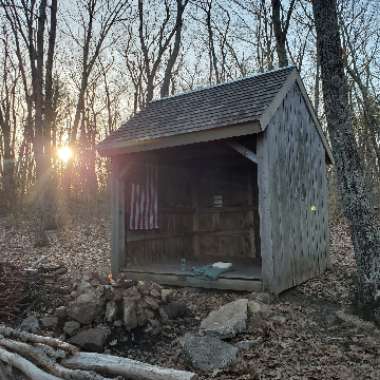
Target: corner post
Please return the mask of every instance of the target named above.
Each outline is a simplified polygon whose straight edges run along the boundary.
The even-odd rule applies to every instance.
[[[120,176],[121,166],[119,157],[112,157],[111,186],[111,209],[112,231],[112,248],[111,267],[112,275],[116,278],[124,266],[126,250],[125,235],[125,190],[124,177]]]
[[[257,151],[258,165],[257,169],[259,214],[261,259],[262,263],[262,278],[264,288],[272,292],[276,293],[276,280],[274,270],[272,243],[271,234],[270,195],[269,182],[269,158],[267,142],[267,131],[257,136]]]

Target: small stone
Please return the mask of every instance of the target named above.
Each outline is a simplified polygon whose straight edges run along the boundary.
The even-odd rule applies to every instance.
[[[105,315],[105,319],[107,322],[111,322],[115,320],[117,315],[117,306],[116,302],[112,301],[109,301],[106,305]]]
[[[95,302],[76,303],[74,302],[69,305],[67,309],[67,315],[69,318],[77,321],[84,325],[92,323],[98,315],[98,306]]]
[[[272,294],[265,292],[257,292],[259,293],[254,292],[250,295],[252,299],[262,303],[268,305],[272,303],[274,299],[274,297]]]
[[[182,317],[186,316],[189,312],[188,306],[183,303],[175,302],[171,302],[166,305],[163,305],[161,309],[162,309],[167,316],[168,319],[173,319]]]
[[[161,291],[158,289],[154,288],[150,291],[150,295],[155,298],[161,298]]]
[[[169,319],[169,318],[165,311],[163,307],[160,307],[159,310],[159,312],[161,320],[166,321],[170,320]]]
[[[40,329],[40,324],[37,318],[36,317],[31,315],[26,318],[21,322],[20,329],[27,332],[33,333],[37,333]]]
[[[139,280],[137,287],[139,292],[140,292],[144,295],[149,295],[150,293],[151,287],[149,283],[148,282],[140,281]]]
[[[77,287],[76,291],[77,291],[78,294],[81,294],[86,292],[91,289],[92,289],[92,286],[88,281],[82,280]]]
[[[79,331],[80,327],[81,326],[79,322],[75,321],[66,321],[63,327],[63,331],[70,337],[74,335]]]
[[[76,298],[76,302],[79,303],[89,303],[93,302],[96,303],[98,299],[98,298],[94,290],[90,289],[92,290],[81,294]]]
[[[238,348],[224,342],[216,337],[205,335],[207,336],[197,336],[190,334],[186,334],[182,342],[185,356],[194,368],[204,371],[211,371],[228,367],[236,361],[239,352]]]
[[[226,338],[233,338],[238,334],[246,331],[247,327],[247,309],[248,299],[240,299],[229,303],[216,310],[212,311],[208,316],[208,317],[201,322],[201,330],[209,334],[218,336],[223,339]]]
[[[140,326],[144,326],[147,322],[149,318],[148,314],[149,310],[145,308],[141,307],[137,308],[136,309],[136,315],[137,325]]]
[[[58,323],[58,317],[52,316],[48,316],[41,318],[41,323],[42,327],[49,329],[54,329],[57,327]]]
[[[128,331],[133,329],[137,327],[138,323],[136,313],[136,306],[134,302],[129,302],[129,300],[125,298],[123,306],[123,319],[124,325]]]
[[[236,347],[238,347],[240,351],[241,350],[248,350],[252,348],[256,345],[257,345],[257,341],[253,340],[243,340],[236,343]]]
[[[111,333],[110,329],[106,327],[100,326],[99,327],[86,329],[81,331],[70,339],[69,338],[69,343],[79,346],[82,349],[86,351],[103,352],[105,344]]]
[[[146,332],[154,336],[158,335],[161,331],[161,325],[159,321],[157,320],[149,320],[149,324],[145,331]]]
[[[260,317],[267,313],[269,310],[269,306],[260,302],[256,301],[249,301],[247,305],[248,309],[249,317],[252,318]]]
[[[173,293],[173,290],[171,289],[162,289],[161,292],[161,297],[162,301],[166,303],[168,302],[170,297]]]
[[[85,283],[91,281],[92,277],[92,274],[89,272],[85,272],[84,274],[83,272],[82,279],[81,283]]]
[[[147,319],[150,320],[155,318],[155,312],[149,309],[144,309],[144,312]]]
[[[124,296],[124,291],[126,291],[122,288],[114,288],[112,297],[110,298],[117,302],[119,302],[123,300]]]
[[[152,297],[147,297],[146,296],[145,301],[149,307],[153,309],[153,310],[157,310],[159,307],[159,305],[157,301]]]
[[[113,299],[114,289],[112,285],[104,285],[104,296],[107,301],[109,301]]]
[[[132,301],[137,301],[141,299],[142,297],[139,291],[136,287],[131,287],[127,289],[124,289],[123,292],[123,298]]]
[[[121,320],[116,320],[115,322],[114,320],[113,326],[115,327],[119,327],[123,326],[123,321]]]
[[[58,307],[57,307],[55,311],[55,315],[60,319],[64,319],[66,317],[67,311],[65,306],[60,306]]]
[[[285,324],[287,320],[286,317],[278,315],[274,316],[270,319],[280,324]]]

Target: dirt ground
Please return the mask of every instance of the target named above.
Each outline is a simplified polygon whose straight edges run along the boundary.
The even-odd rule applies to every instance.
[[[351,303],[355,270],[352,247],[347,228],[342,224],[330,228],[330,267],[323,276],[282,294],[271,306],[271,311],[267,318],[251,322],[247,333],[234,340],[252,339],[257,342],[251,349],[243,352],[238,363],[225,371],[201,375],[201,379],[319,379],[380,379],[380,331],[374,324],[355,319],[349,311]],[[68,292],[73,278],[87,271],[109,272],[110,240],[109,222],[106,217],[94,216],[75,220],[64,228],[49,233],[50,247],[33,248],[33,220],[0,219],[0,261],[13,264],[17,267],[33,269],[42,264],[55,266],[59,265],[67,269],[60,282],[50,294],[45,294],[41,301],[33,304],[33,308],[40,313],[46,312],[64,302],[64,294]],[[119,336],[117,342],[110,348],[111,352],[155,364],[184,369],[190,368],[184,359],[179,340],[186,332],[197,330],[201,320],[213,309],[235,299],[253,296],[248,293],[227,292],[185,288],[176,288],[173,299],[186,304],[191,311],[188,315],[163,325],[159,334],[154,337],[141,331]],[[22,318],[24,309],[14,319]]]

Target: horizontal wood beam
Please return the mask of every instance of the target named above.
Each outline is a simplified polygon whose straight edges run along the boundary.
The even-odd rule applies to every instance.
[[[182,238],[190,238],[194,236],[198,236],[207,234],[214,236],[237,236],[241,235],[248,234],[251,226],[244,229],[237,229],[215,230],[196,230],[187,232],[172,234],[156,233],[152,232],[150,235],[149,231],[129,231],[129,234],[127,234],[127,243],[146,241],[159,240],[173,239]]]
[[[252,151],[241,144],[240,144],[236,142],[228,142],[227,144],[233,149],[251,161],[257,164],[258,162],[258,160],[256,154]]]
[[[135,280],[152,281],[164,285],[169,285],[191,287],[197,287],[215,289],[225,289],[239,291],[263,291],[263,286],[262,281],[258,279],[248,279],[228,278],[224,278],[223,275],[219,278],[215,280],[204,280],[198,277],[175,274],[164,274],[144,272],[139,272],[131,270],[126,270],[122,273],[126,273],[129,279]]]

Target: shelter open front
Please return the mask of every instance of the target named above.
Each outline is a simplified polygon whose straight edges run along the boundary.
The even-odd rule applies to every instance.
[[[325,270],[327,261],[328,226],[326,166],[334,161],[330,149],[296,68],[289,67],[244,78],[240,80],[161,99],[150,103],[97,146],[101,154],[112,157],[112,273],[116,276],[121,271],[127,272],[129,279],[150,280],[165,284],[185,285],[243,290],[265,289],[277,294],[320,274]],[[208,266],[219,261],[233,265],[227,270]]]
[[[162,283],[229,288],[234,281],[234,288],[247,288],[246,280],[250,282],[248,288],[256,289],[260,285],[261,267],[259,232],[257,177],[257,165],[232,148],[225,142],[214,142],[158,151],[154,153],[134,155],[131,159],[129,174],[125,179],[125,233],[126,239],[125,270],[131,278],[155,280]],[[215,270],[212,265],[219,262],[232,264],[228,269],[222,264],[217,265]],[[256,145],[253,137],[247,144]],[[136,185],[138,181],[139,194],[136,194]]]

